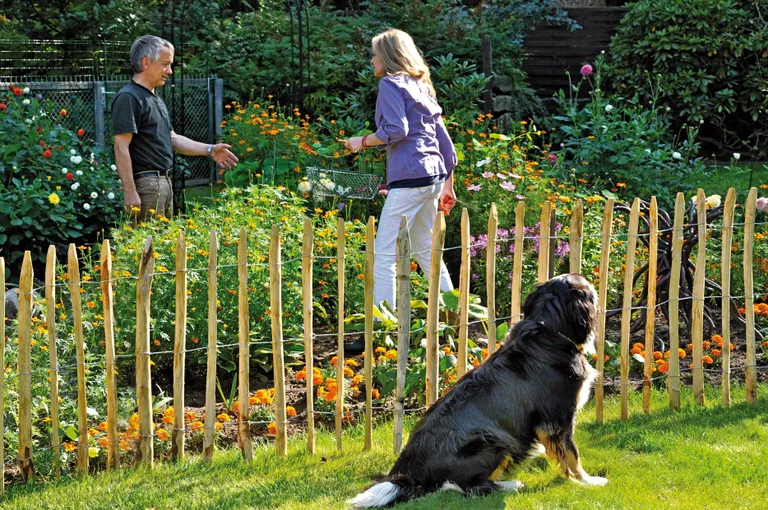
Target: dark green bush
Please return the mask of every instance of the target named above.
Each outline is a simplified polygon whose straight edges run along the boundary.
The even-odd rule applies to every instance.
[[[759,9],[760,2],[749,0],[642,0],[632,4],[611,44],[611,59],[607,64],[608,84],[619,94],[632,97],[636,94],[648,100],[653,97],[656,78],[661,77],[662,89],[659,95],[659,105],[669,107],[674,120],[673,131],[678,132],[685,124],[700,126],[698,139],[722,155],[737,152],[756,159],[765,157],[768,150],[768,26],[766,15],[768,8]],[[646,71],[654,78],[651,82],[646,75]]]

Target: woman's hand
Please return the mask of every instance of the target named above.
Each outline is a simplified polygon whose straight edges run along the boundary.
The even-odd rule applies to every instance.
[[[456,203],[456,198],[453,186],[452,179],[451,182],[446,182],[444,186],[440,197],[440,201],[442,204],[442,209],[445,215],[449,215]]]
[[[338,141],[344,144],[345,147],[353,152],[357,152],[363,149],[362,141],[364,137],[352,137],[348,139],[339,139]]]

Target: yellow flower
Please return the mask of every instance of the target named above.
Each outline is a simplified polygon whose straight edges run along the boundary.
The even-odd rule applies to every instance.
[[[58,195],[55,193],[51,193],[48,198],[50,203],[54,205],[58,205],[60,203],[60,199]]]

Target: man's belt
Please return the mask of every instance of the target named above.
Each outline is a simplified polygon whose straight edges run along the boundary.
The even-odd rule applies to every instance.
[[[148,177],[152,177],[169,176],[172,169],[166,170],[150,170],[137,172],[133,174],[134,178]]]

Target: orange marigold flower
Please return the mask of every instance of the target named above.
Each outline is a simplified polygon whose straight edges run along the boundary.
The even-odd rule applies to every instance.
[[[273,422],[268,424],[268,431],[269,435],[276,435],[277,429],[276,423]]]
[[[643,352],[642,348],[635,346],[630,350],[630,354],[636,355],[634,354],[640,354]]]
[[[761,345],[763,349],[768,349],[768,341],[763,341]]]
[[[107,430],[107,423],[106,421],[102,421],[97,427],[99,431],[106,432]]]
[[[93,436],[97,434],[98,432],[98,430],[94,428],[89,428],[88,430],[88,434],[91,436]]]
[[[668,362],[663,362],[658,365],[658,371],[663,374],[664,374],[668,373],[669,367],[669,366]]]
[[[217,420],[223,423],[231,421],[231,420],[230,416],[226,413],[222,413],[217,416]]]
[[[386,352],[385,356],[388,360],[395,361],[397,360],[397,351],[393,349],[391,349]]]
[[[323,398],[324,398],[326,402],[333,402],[336,398],[336,391],[330,391],[326,393],[325,394]]]
[[[378,354],[382,354],[386,353],[387,349],[384,347],[378,347],[375,349],[375,353]]]
[[[704,356],[703,356],[702,360],[704,364],[709,364],[709,365],[713,364],[713,359],[708,355]]]
[[[661,352],[659,351],[654,351],[653,354],[654,359],[657,360],[662,359],[663,356]]]
[[[330,364],[335,367],[338,361],[338,357],[337,356],[333,356],[330,361]]]
[[[296,412],[295,408],[291,406],[287,406],[286,409],[286,413],[289,418],[291,417],[295,417],[297,413]]]
[[[355,367],[359,366],[358,362],[353,359],[350,358],[345,360],[345,365],[351,366],[355,366]]]
[[[378,399],[380,398],[380,394],[379,390],[374,388],[372,391],[372,398],[374,399]]]
[[[354,375],[354,371],[349,367],[345,367],[343,371],[344,375],[348,377],[353,377]]]
[[[324,377],[321,374],[317,373],[313,375],[313,384],[314,386],[318,386],[322,385],[324,381]]]
[[[703,349],[709,349],[711,345],[710,342],[706,341],[703,341],[702,344]]]
[[[718,349],[714,349],[711,351],[713,356],[718,357],[720,357],[722,353],[722,351]]]
[[[96,442],[103,448],[107,448],[109,443],[108,439],[106,437],[102,437]]]
[[[688,343],[686,347],[688,351],[692,351],[693,348],[693,344],[692,343]]]
[[[67,452],[73,452],[76,448],[75,444],[71,442],[67,442],[63,444],[64,448]]]
[[[215,422],[214,427],[215,431],[218,431],[222,429],[223,428],[223,424],[219,422]]]
[[[641,350],[645,348],[644,344],[642,343],[636,342],[638,343],[634,343],[632,346],[633,349],[639,349]]]
[[[678,356],[680,359],[684,359],[687,355],[686,351],[684,349],[680,348],[678,350]]]
[[[159,428],[161,429],[157,429],[156,434],[159,440],[163,441],[167,441],[169,439],[169,435],[167,431],[165,429]]]
[[[717,334],[713,335],[712,334],[711,341],[713,342],[719,346],[721,346],[723,341],[723,337],[721,335]]]

